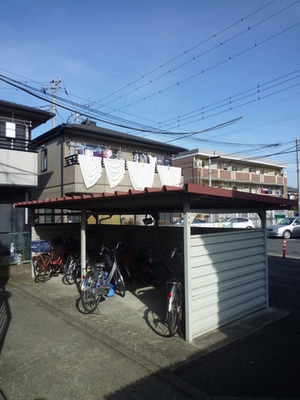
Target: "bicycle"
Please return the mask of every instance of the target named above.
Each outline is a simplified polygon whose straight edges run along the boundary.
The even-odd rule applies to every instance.
[[[64,270],[64,278],[66,282],[70,285],[74,284],[77,280],[81,274],[81,255],[77,256],[77,254],[71,254],[67,257]],[[89,265],[91,261],[91,257],[89,255],[86,261],[86,265]]]
[[[121,272],[124,278],[128,283],[132,283],[133,278],[132,277],[132,265],[130,255],[130,248],[128,243],[126,242],[122,242],[122,245],[120,249],[118,260],[118,262],[120,266]]]
[[[110,248],[102,245],[100,254],[103,258],[102,262],[94,264],[87,273],[86,276],[82,276],[81,289],[81,300],[83,307],[87,313],[91,313],[96,310],[102,297],[109,294],[112,288],[111,283],[112,279],[114,279],[114,284],[117,290],[123,298],[125,295],[125,285],[123,277],[121,273],[119,263],[118,264],[117,252],[122,242],[118,242],[114,247]],[[105,270],[110,269],[109,273]]]
[[[156,255],[155,250],[153,246],[149,246],[146,250],[143,255],[144,260],[141,267],[140,274],[141,281],[147,286],[158,286],[165,282],[166,282],[168,275],[168,271],[173,272],[168,263],[163,255]]]
[[[81,271],[81,262],[80,255],[78,258],[78,256],[74,254],[70,254],[67,258],[66,260],[64,274],[65,281],[70,285],[74,284],[79,276]]]
[[[180,324],[182,319],[183,307],[183,285],[182,280],[174,276],[171,280],[167,280],[166,285],[167,285],[168,301],[166,320],[170,336],[174,336],[180,328]],[[174,248],[171,254],[171,259],[178,252],[181,263],[183,266],[183,254],[182,249]]]
[[[180,271],[175,274],[175,265],[171,266],[166,257],[161,256],[157,259],[154,254],[154,248],[151,246],[148,250],[148,264],[142,267],[141,278],[145,285],[150,285],[157,286],[166,281],[168,303],[167,307],[167,311],[165,319],[165,323],[167,324],[170,336],[174,336],[180,327],[181,319],[182,321],[183,305],[183,279],[179,278],[178,275],[183,275],[183,253],[182,248],[175,248],[171,251],[170,258],[172,260],[176,253],[179,255],[180,265]],[[168,279],[171,274],[172,278]]]
[[[68,242],[65,240],[63,240],[64,246],[59,256],[56,259],[53,250],[53,245],[50,249],[50,252],[44,253],[39,253],[35,260],[33,265],[34,267],[34,274],[36,282],[44,282],[50,279],[53,274],[64,273],[65,264],[66,260],[70,253],[68,247]]]

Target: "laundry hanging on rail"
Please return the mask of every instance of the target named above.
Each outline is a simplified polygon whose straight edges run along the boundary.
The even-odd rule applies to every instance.
[[[162,186],[180,186],[181,184],[181,171],[182,169],[178,167],[165,166],[161,165],[157,165],[157,170],[159,175],[160,181]]]
[[[79,164],[80,166],[83,178],[86,188],[89,188],[95,185],[102,175],[102,169],[101,160],[103,160],[99,157],[92,157],[94,156],[90,154],[87,154],[83,155],[78,155]]]
[[[105,158],[103,159],[107,177],[110,188],[116,187],[124,178],[125,174],[125,161],[121,159],[117,159]]]
[[[138,162],[128,161],[127,164],[129,175],[132,185],[135,190],[143,190],[147,187],[151,188],[153,185],[155,170],[155,165],[151,163],[152,164]]]

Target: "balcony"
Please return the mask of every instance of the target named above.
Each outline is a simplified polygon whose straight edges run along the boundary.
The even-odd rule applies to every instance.
[[[25,151],[19,150],[11,147],[9,148],[0,148],[0,185],[3,186],[35,187],[37,187],[38,183],[38,154],[35,152]]]
[[[129,190],[135,190],[131,180],[129,172],[127,168],[127,164],[125,162],[125,173],[123,178],[117,186],[111,187],[108,174],[108,171],[106,171],[103,161],[103,159],[101,164],[102,170],[101,176],[96,184],[89,188],[86,187],[83,177],[80,165],[79,164],[77,155],[73,155],[65,158],[64,171],[63,176],[63,180],[64,194],[89,193],[103,193],[101,192],[113,193],[116,191],[121,191],[126,192]],[[161,178],[156,167],[154,175],[153,183],[152,188],[162,188]],[[180,172],[180,180],[179,185],[182,186],[183,184],[183,177]]]

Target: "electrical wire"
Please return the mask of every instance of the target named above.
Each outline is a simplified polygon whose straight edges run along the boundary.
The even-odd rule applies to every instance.
[[[267,7],[277,0],[272,0],[272,1],[254,11],[246,16],[241,18],[227,27],[216,33],[187,50],[156,68],[144,74],[139,78],[126,85],[110,94],[99,100],[97,103],[100,103],[110,97],[124,90],[143,79],[149,76],[167,66],[182,57],[185,56],[192,51],[210,41],[215,39],[222,34],[251,17]],[[148,83],[152,83],[151,81]]]
[[[216,63],[208,68],[200,70],[201,71],[188,77],[180,81],[178,81],[164,88],[159,90],[148,96],[143,97],[133,102],[119,108],[115,109],[116,112],[150,99],[167,91],[191,80],[195,78],[224,64],[231,61],[236,58],[260,46],[277,37],[282,34],[283,34],[299,25],[300,25],[300,22],[295,24],[259,42],[255,43],[249,47],[231,56],[229,56],[225,59]]]
[[[247,28],[231,37],[219,43],[211,48],[187,61],[181,64],[173,69],[169,69],[168,71],[144,84],[131,90],[109,102],[105,103],[106,106],[127,96],[138,91],[140,89],[144,88],[149,85],[153,84],[154,82],[159,80],[162,78],[167,76],[173,72],[195,61],[201,57],[221,47],[244,34],[249,32],[256,28],[270,19],[276,16],[285,11],[299,2],[300,0],[298,0],[294,3],[289,5],[277,12],[260,21],[252,26],[248,26]],[[121,108],[116,111],[118,111],[123,108]],[[198,75],[192,76],[194,77]],[[128,106],[122,107],[129,107]],[[132,103],[135,104],[137,103]]]
[[[133,123],[130,121],[114,117],[115,121],[118,121],[118,123],[102,119],[97,119],[102,122],[110,124],[111,123],[116,125],[117,126],[127,129],[131,129],[137,131],[153,133],[163,133],[163,129],[161,128],[162,124],[160,122],[160,128],[149,127],[145,127],[145,124],[140,124],[134,123],[136,126],[129,125]],[[299,2],[299,0],[297,1],[292,4],[264,19],[264,20],[257,23],[253,26],[257,26],[275,15],[277,15],[285,10],[285,9],[290,7]],[[70,101],[69,104],[73,105],[72,106],[80,108],[80,112],[84,115],[86,116],[86,108],[83,106],[76,104],[75,103]],[[261,44],[272,38],[277,36],[283,32],[287,31],[285,30],[273,36],[272,37],[265,40],[255,45],[256,47]],[[203,115],[213,110],[206,110],[201,112],[202,118],[200,119],[203,119]],[[101,116],[106,118],[112,113],[101,113]],[[252,13],[248,16],[246,18],[254,14],[259,11],[266,7],[262,7],[259,9]],[[217,34],[220,34],[231,27],[238,23],[238,22],[223,30]],[[238,106],[240,107],[245,105],[250,104],[250,102],[246,102]],[[231,105],[228,111],[228,109],[222,112],[226,112],[233,109]],[[199,121],[200,120],[194,120],[189,122],[189,124]],[[184,80],[181,83],[185,82],[187,80],[192,78],[193,77],[189,77]],[[96,110],[91,110],[89,107],[89,112],[95,113]],[[189,50],[191,50],[201,45],[202,42],[196,46]],[[232,104],[233,101],[231,97],[228,103]],[[209,116],[211,117],[219,114],[221,113],[216,113],[211,115]],[[168,130],[164,130],[166,134],[171,134]],[[250,49],[247,49],[237,54],[241,54]],[[180,128],[181,127],[188,124],[188,123],[184,124],[180,124]],[[182,55],[186,54],[188,52],[183,52]],[[225,105],[220,105],[220,107],[225,107]],[[186,133],[182,132],[180,134],[184,135]],[[242,100],[240,99],[235,101],[237,102]],[[113,110],[115,111],[120,111],[121,109],[117,110]],[[232,38],[231,38],[226,41],[232,40]],[[274,95],[273,94],[275,93],[273,93],[268,96]],[[181,116],[181,118],[181,123],[183,120]],[[289,28],[286,29],[291,29],[293,26]],[[272,3],[268,3],[269,6]],[[167,88],[163,90],[167,90],[169,88]],[[63,101],[65,100],[61,99],[59,100]],[[188,118],[184,118],[185,121]],[[231,59],[235,57],[234,55]],[[84,109],[84,112],[81,111]],[[213,38],[209,38],[209,40],[211,39]],[[131,104],[135,104],[137,103],[133,103]],[[245,17],[244,19],[241,20],[245,20]],[[212,36],[215,37],[216,35]],[[176,59],[177,57],[173,58]],[[145,97],[143,100],[146,99]],[[125,106],[128,107],[129,105]],[[195,116],[194,114],[193,119]],[[161,91],[158,92],[161,93]],[[251,96],[251,94],[248,95]],[[295,26],[298,24],[294,25]],[[224,43],[227,41],[223,42]],[[154,95],[150,96],[151,97]],[[69,98],[70,100],[70,95]],[[238,107],[233,107],[236,108]],[[68,109],[70,108],[65,108]]]
[[[269,85],[279,81],[292,75],[296,73],[300,72],[300,68],[296,70],[288,73],[264,83],[258,84],[254,87],[243,91],[239,93],[215,102],[210,104],[206,106],[203,106],[187,113],[180,115],[177,117],[162,122],[162,124],[171,124],[175,122],[178,123],[180,118],[180,122],[193,118],[199,115],[203,115],[209,112],[223,107],[227,107],[232,105],[232,104],[242,100],[251,96],[257,95],[259,93],[268,90],[272,87],[276,87],[274,85],[265,89],[261,89]],[[300,74],[295,77],[289,79],[283,82],[277,84],[276,86],[282,85],[284,83],[297,78],[300,77]],[[185,126],[181,124],[180,127]],[[192,123],[196,121],[192,121]]]

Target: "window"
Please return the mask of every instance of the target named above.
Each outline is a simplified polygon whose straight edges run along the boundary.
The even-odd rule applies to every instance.
[[[47,158],[47,149],[43,148],[41,152],[41,172],[47,171],[47,163],[48,165]]]
[[[237,166],[233,165],[232,167],[232,171],[237,171]]]
[[[38,219],[38,223],[41,224],[50,223],[50,224],[55,222],[54,217],[54,210],[45,209],[41,209],[37,211]]]

